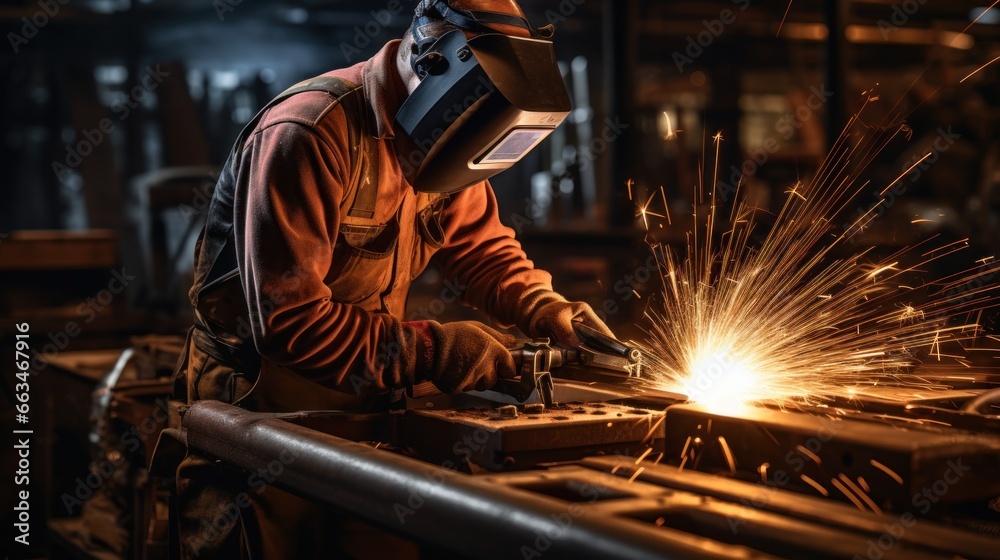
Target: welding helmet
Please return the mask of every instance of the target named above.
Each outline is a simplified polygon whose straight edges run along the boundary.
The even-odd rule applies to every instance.
[[[423,0],[418,7],[412,28],[415,43],[411,57],[411,66],[421,81],[398,111],[395,129],[395,148],[404,176],[417,191],[432,193],[453,193],[489,178],[513,166],[560,125],[571,111],[571,102],[557,64],[551,39],[552,27],[533,29],[522,15],[457,9],[457,1]],[[428,24],[442,22],[445,31],[435,36],[425,35]],[[525,31],[523,37],[500,33],[495,29],[512,27]]]

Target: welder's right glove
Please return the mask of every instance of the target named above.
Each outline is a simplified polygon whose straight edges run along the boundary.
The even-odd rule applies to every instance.
[[[519,300],[517,309],[519,314],[517,325],[524,333],[533,338],[549,338],[558,345],[568,348],[576,348],[583,344],[574,330],[574,323],[580,322],[614,339],[614,334],[586,302],[570,302],[556,292],[545,288],[526,291]]]
[[[486,390],[492,388],[500,378],[512,378],[516,376],[516,366],[508,348],[514,344],[515,338],[495,330],[481,323],[470,321],[441,324],[433,321],[405,323],[415,334],[414,362],[417,382],[431,381],[442,392],[451,394],[474,390]]]

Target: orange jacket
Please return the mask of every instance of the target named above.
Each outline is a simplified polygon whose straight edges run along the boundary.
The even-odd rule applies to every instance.
[[[354,174],[349,126],[360,127],[358,114],[324,91],[299,93],[267,109],[243,146],[235,151],[228,166],[236,176],[232,200],[212,201],[232,210],[235,251],[240,276],[214,290],[210,297],[201,292],[208,274],[204,242],[199,245],[192,302],[205,320],[235,343],[251,338],[265,365],[278,366],[327,387],[358,394],[358,375],[363,376],[363,385],[380,392],[405,386],[415,380],[403,379],[395,345],[412,343],[402,320],[409,286],[435,256],[443,266],[446,279],[462,290],[461,302],[485,311],[498,325],[511,326],[519,321],[517,301],[527,293],[551,290],[551,276],[533,267],[510,230],[499,222],[496,198],[486,181],[445,199],[415,192],[403,177],[393,146],[394,115],[407,94],[394,63],[399,41],[393,41],[369,61],[324,75],[362,85],[372,118],[366,127],[377,139],[377,197],[373,216],[345,214]],[[209,221],[203,240],[220,234]]]

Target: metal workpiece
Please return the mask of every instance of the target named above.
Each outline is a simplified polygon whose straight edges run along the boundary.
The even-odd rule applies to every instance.
[[[597,502],[586,506],[606,517],[622,516],[639,519],[657,526],[683,530],[725,542],[739,542],[762,552],[786,558],[840,559],[845,558],[923,559],[968,558],[997,558],[999,540],[923,520],[901,523],[899,517],[883,517],[829,501],[807,498],[782,489],[680,470],[675,467],[645,461],[640,464],[617,457],[585,459],[581,466],[549,471],[545,474],[549,487],[556,487],[560,478],[583,480],[627,495]],[[618,480],[617,485],[594,475],[591,470],[601,471]],[[531,485],[526,481],[518,481],[518,486]],[[881,545],[876,542],[886,534]]]
[[[326,434],[280,419],[277,415],[257,414],[221,402],[204,401],[193,404],[183,417],[187,443],[193,449],[216,458],[233,467],[248,470],[259,468],[261,462],[284,456],[292,457],[273,485],[368,521],[399,534],[466,558],[503,559],[533,557],[580,559],[771,558],[751,549],[656,526],[633,518],[596,516],[576,503],[497,484],[485,477],[476,477]]]
[[[719,412],[696,405],[678,405],[667,409],[664,436],[664,462],[685,469],[720,474],[746,480],[774,481],[776,476],[786,477],[783,487],[810,495],[821,495],[877,513],[918,511],[922,514],[938,515],[952,505],[989,501],[1000,495],[1000,438],[951,430],[921,429],[918,424],[895,425],[888,419],[881,422],[838,414],[833,408],[825,416],[759,408],[747,408],[739,411]]]
[[[339,428],[336,413],[288,415],[256,414],[216,402],[199,402],[186,412],[183,422],[189,446],[237,469],[252,470],[277,457],[292,457],[274,485],[370,522],[391,532],[465,557],[488,558],[816,558],[943,559],[947,558],[1000,559],[996,527],[964,528],[958,515],[943,518],[912,503],[902,507],[881,490],[905,492],[944,465],[977,465],[969,471],[940,477],[951,482],[939,505],[967,501],[972,496],[995,495],[994,469],[980,459],[995,453],[994,440],[951,430],[942,434],[841,418],[751,408],[723,414],[692,405],[677,405],[663,414],[606,402],[453,410],[414,410],[395,416],[394,445],[416,456],[406,456],[329,435],[378,427],[363,415],[350,421],[356,428]],[[865,499],[854,493],[857,505],[840,494],[832,479],[848,489],[865,488]],[[471,475],[458,471],[470,465],[504,469]],[[748,449],[773,457],[765,468]],[[827,490],[823,496],[800,475]],[[994,517],[979,516],[987,526]],[[713,445],[722,456],[713,458]]]
[[[734,505],[740,509],[731,513],[735,520],[732,526],[738,534],[745,535],[751,523],[759,534],[761,527],[756,512],[769,514],[765,521],[772,522],[777,515],[805,523],[819,525],[863,536],[863,549],[851,551],[845,557],[855,556],[868,557],[870,544],[887,534],[893,544],[899,541],[904,552],[920,551],[924,554],[931,552],[938,558],[1000,558],[1000,539],[937,523],[911,511],[912,518],[902,518],[902,514],[882,515],[860,510],[852,505],[835,502],[818,496],[807,496],[787,489],[787,481],[781,477],[764,482],[749,482],[681,469],[671,465],[655,464],[649,461],[639,463],[618,457],[594,457],[581,460],[582,467],[616,475],[622,485],[629,480],[668,491],[679,491]],[[770,534],[776,545],[784,539],[789,526]],[[823,549],[827,544],[818,540],[814,546]],[[573,474],[578,478],[585,478],[596,482],[585,474]]]
[[[964,412],[971,413],[987,417],[993,420],[1000,420],[1000,387],[989,391],[985,392],[968,401],[963,407]]]
[[[491,471],[531,469],[543,464],[573,461],[589,455],[616,454],[632,455],[640,453],[651,447],[658,449],[663,432],[662,411],[651,411],[610,403],[561,403],[553,407],[521,407],[515,416],[508,406],[497,409],[413,410],[397,425],[398,445],[411,449],[420,459],[439,464],[447,461],[469,470],[484,469]]]
[[[952,431],[958,430],[986,435],[1000,435],[1000,415],[991,413],[989,409],[981,407],[980,403],[988,402],[991,395],[996,398],[1000,379],[994,374],[975,372],[958,375],[953,372],[946,374],[924,373],[921,369],[921,378],[927,382],[948,385],[950,389],[917,393],[912,389],[892,387],[871,387],[851,395],[835,396],[825,400],[826,408],[803,406],[803,411],[821,415],[833,408],[840,410],[847,417],[879,419],[890,419],[894,421],[919,425],[922,430]]]

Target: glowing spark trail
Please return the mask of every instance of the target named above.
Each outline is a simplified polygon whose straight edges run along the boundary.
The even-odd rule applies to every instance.
[[[900,475],[887,466],[876,460],[872,459],[870,463],[873,467],[877,468],[885,473],[889,476],[895,481],[902,486],[903,481]]]
[[[719,436],[718,441],[723,451],[731,471],[734,475],[736,472],[736,468],[735,459],[733,454],[727,442],[723,436]]]
[[[667,222],[668,220],[668,225],[672,225],[672,221],[670,215],[669,204],[665,194],[664,186],[660,186],[660,191],[662,199],[663,199],[666,216]]]
[[[990,65],[1000,60],[1000,55],[975,70],[960,81],[959,83],[963,83],[971,77],[985,68]]]
[[[688,453],[688,450],[692,441],[692,437],[690,435],[687,439],[680,455],[682,457],[686,457]]]
[[[933,155],[933,153],[928,153],[922,158],[916,162],[905,171],[880,192],[880,196],[883,196],[904,177],[921,164],[927,159]]]
[[[635,464],[637,465],[649,455],[653,450],[653,448],[649,447],[637,460],[636,458]]]
[[[714,182],[696,187],[695,201],[705,199],[706,206],[694,205],[694,224],[687,234],[686,256],[655,240],[650,245],[660,267],[663,293],[647,310],[648,338],[643,344],[648,382],[655,388],[681,393],[711,409],[730,412],[739,406],[759,403],[792,406],[838,396],[853,398],[874,386],[942,388],[909,374],[924,356],[963,358],[966,343],[982,336],[982,327],[970,319],[976,311],[997,305],[996,283],[980,282],[985,275],[1000,270],[1000,266],[983,266],[929,281],[923,277],[928,265],[968,247],[967,240],[933,246],[932,239],[883,258],[876,257],[873,248],[858,247],[858,236],[879,214],[885,198],[856,216],[844,217],[858,194],[872,192],[862,174],[889,143],[909,133],[904,125],[884,129],[864,123],[862,111],[855,114],[812,179],[798,182],[788,191],[771,227],[758,243],[757,218],[762,211],[746,203],[740,180],[727,217],[719,211]],[[648,233],[653,200],[651,196],[638,210]],[[713,135],[716,169],[709,169],[705,184],[716,174],[722,134]],[[874,192],[886,194],[898,178]]]
[[[858,479],[858,483],[865,491],[866,492],[871,492],[871,488],[870,487],[863,477],[859,476]]]
[[[867,511],[861,501],[846,487],[838,480],[835,478],[831,479],[831,484],[853,503],[857,507],[862,511]]]
[[[781,30],[788,16],[792,6],[794,0],[789,0],[788,4],[785,11],[780,23],[779,24],[778,29],[776,33],[776,37],[780,35]]]
[[[672,121],[668,113],[664,110],[663,114],[666,120],[667,133],[665,134],[663,138],[668,141],[677,138],[677,134],[683,131],[674,129]]]
[[[798,445],[797,450],[804,455],[808,456],[817,466],[822,466],[822,461],[820,457],[802,445]]]
[[[822,496],[829,496],[828,490],[820,484],[811,478],[806,475],[802,474],[800,478],[819,492]]]
[[[880,516],[884,515],[882,511],[866,492],[861,489],[858,485],[844,474],[840,472],[839,477],[847,487],[849,487],[855,494],[859,496],[868,507],[875,513]]]
[[[629,480],[628,483],[633,483],[638,477],[645,469],[645,467],[639,467],[632,475]]]
[[[1000,4],[1000,0],[995,0],[990,6],[985,9],[983,9],[979,15],[963,30],[963,34],[969,30],[973,26],[982,18],[999,4]]]

